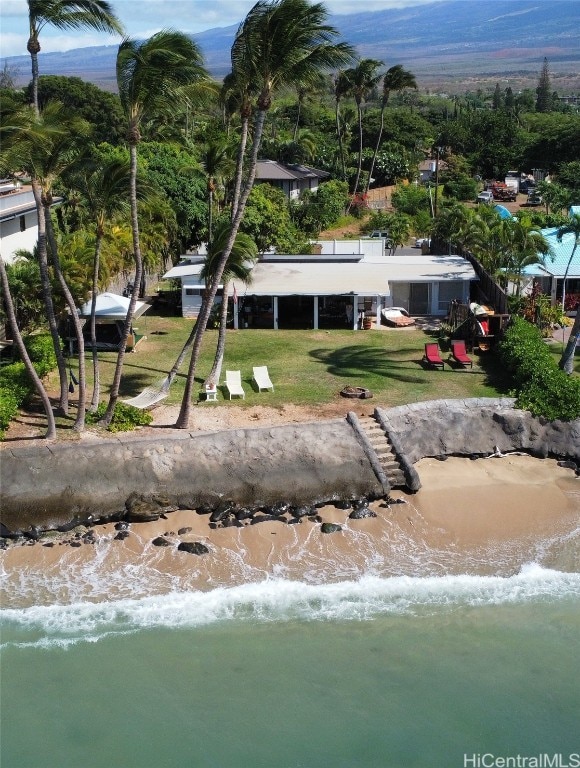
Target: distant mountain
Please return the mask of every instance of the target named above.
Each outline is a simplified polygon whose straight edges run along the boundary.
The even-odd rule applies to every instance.
[[[504,0],[500,3],[483,0],[442,0],[421,6],[332,16],[330,21],[342,32],[343,38],[355,46],[360,56],[381,59],[387,67],[400,62],[414,72],[421,86],[428,88],[461,81],[494,79],[509,75],[511,83],[538,73],[544,56],[548,57],[554,78],[564,78],[567,85],[580,92],[580,3],[574,0]],[[115,66],[116,46],[102,46],[57,53],[40,53],[40,69],[42,74],[76,75],[112,91],[115,87]],[[230,70],[230,48],[238,25],[208,30],[193,37],[203,51],[207,67],[216,78],[221,78]],[[27,83],[30,63],[27,56],[7,58],[9,65],[18,67],[21,81]]]

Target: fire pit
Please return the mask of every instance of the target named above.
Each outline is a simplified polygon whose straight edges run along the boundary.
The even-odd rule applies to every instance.
[[[357,387],[347,386],[341,390],[340,394],[344,397],[349,398],[354,398],[367,399],[373,397],[372,393],[369,389],[361,387]]]

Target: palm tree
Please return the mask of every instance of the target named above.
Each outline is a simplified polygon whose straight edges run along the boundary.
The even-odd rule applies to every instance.
[[[114,12],[110,3],[105,0],[27,0],[29,12],[29,37],[27,45],[27,49],[31,56],[33,105],[37,115],[39,110],[38,99],[38,81],[39,77],[38,62],[38,54],[41,49],[39,41],[39,34],[46,25],[51,25],[65,30],[87,28],[112,33],[122,33],[122,27]]]
[[[13,337],[16,343],[20,356],[42,402],[47,418],[47,431],[45,437],[47,439],[56,439],[56,428],[54,415],[51,404],[45,389],[31,361],[25,346],[17,321],[6,270],[3,259],[0,254],[0,284],[2,288],[4,305],[11,328]]]
[[[525,219],[521,220],[505,219],[498,224],[500,242],[503,247],[503,263],[501,267],[505,274],[507,279],[513,281],[515,285],[515,295],[520,296],[523,267],[539,262],[539,254],[547,255],[550,251],[550,245],[535,225]]]
[[[347,180],[345,157],[344,153],[343,130],[340,114],[340,101],[348,94],[350,87],[350,83],[348,78],[344,71],[339,71],[336,75],[334,81],[335,113],[336,130],[343,181]]]
[[[212,244],[213,216],[214,194],[219,179],[232,174],[235,168],[235,164],[231,157],[230,147],[226,141],[219,140],[209,141],[202,151],[201,158],[201,164],[204,170],[206,177],[206,183],[208,198],[208,246]]]
[[[86,167],[79,180],[79,185],[91,212],[94,224],[95,236],[92,276],[90,329],[94,380],[92,400],[89,410],[95,412],[99,404],[100,390],[100,376],[96,337],[96,303],[99,286],[100,265],[103,240],[105,236],[107,224],[111,219],[129,208],[126,192],[130,174],[130,163],[125,160],[111,160],[104,165],[96,164]]]
[[[577,250],[580,239],[580,214],[574,214],[568,223],[560,227],[557,232],[557,237],[560,242],[565,235],[570,234],[574,236],[574,242],[572,250],[565,272],[563,280],[562,309],[564,313],[565,299],[565,291],[566,281],[572,261]],[[567,345],[559,362],[559,367],[570,375],[573,371],[574,356],[577,343],[580,336],[580,307],[577,305],[575,321],[569,337]]]
[[[258,249],[252,238],[245,234],[238,232],[229,257],[221,276],[223,287],[217,348],[212,369],[205,382],[206,387],[213,388],[219,383],[225,348],[229,291],[230,281],[235,278],[248,285],[251,281],[252,268],[258,257]],[[228,239],[229,233],[229,225],[222,222],[217,229],[200,275],[205,282],[206,288],[211,287],[215,279],[215,270]]]
[[[338,66],[353,59],[353,49],[346,44],[333,42],[338,30],[324,23],[328,14],[321,2],[312,5],[305,0],[258,0],[238,29],[232,48],[233,82],[246,88],[246,93],[251,92],[248,84],[255,86],[259,93],[256,105],[252,147],[244,185],[237,204],[233,206],[229,237],[215,269],[215,281],[202,300],[183,399],[177,424],[181,428],[187,428],[191,406],[191,397],[196,367],[208,319],[223,272],[235,241],[249,195],[253,186],[265,119],[271,105],[274,92],[281,87],[295,87],[298,82],[308,83],[314,81],[321,69]],[[242,178],[243,155],[238,154],[237,178]]]
[[[52,102],[47,105],[40,115],[27,107],[12,117],[12,124],[3,128],[4,139],[0,166],[23,170],[29,173],[38,216],[38,255],[46,315],[55,350],[60,380],[60,397],[59,406],[64,414],[68,414],[68,376],[59,336],[50,280],[48,260],[49,249],[54,271],[67,304],[77,337],[79,365],[79,397],[77,415],[74,428],[80,431],[84,428],[84,402],[85,392],[84,369],[84,350],[81,326],[75,302],[60,267],[57,242],[54,233],[50,211],[53,204],[53,185],[60,175],[77,162],[85,150],[89,127],[87,122],[67,112],[60,102]]]
[[[356,67],[346,70],[344,76],[349,84],[348,93],[353,96],[357,107],[359,141],[357,172],[354,185],[353,196],[357,194],[362,165],[363,143],[362,110],[362,105],[372,91],[376,86],[380,79],[377,69],[384,63],[373,59],[361,59]]]
[[[411,72],[404,69],[402,65],[398,64],[388,69],[383,78],[383,89],[381,102],[380,121],[380,126],[372,161],[366,188],[366,192],[368,193],[374,168],[381,143],[384,126],[384,113],[389,101],[392,91],[399,92],[407,88],[417,88],[415,76]]]
[[[120,98],[127,122],[127,140],[130,152],[130,179],[129,186],[135,269],[134,286],[125,320],[108,406],[100,422],[104,427],[110,424],[118,398],[125,352],[143,272],[143,262],[141,250],[137,209],[137,156],[141,135],[140,128],[143,121],[179,99],[180,90],[190,83],[206,79],[208,75],[203,67],[201,54],[197,46],[185,35],[173,30],[163,30],[141,43],[127,38],[120,45],[117,57],[117,80]]]

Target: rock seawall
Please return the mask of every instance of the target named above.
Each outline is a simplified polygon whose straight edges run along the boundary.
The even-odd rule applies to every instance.
[[[36,529],[46,530],[119,517],[153,506],[157,511],[218,505],[220,501],[231,499],[242,505],[271,504],[281,500],[296,505],[363,496],[378,497],[389,492],[366,443],[346,419],[264,428],[235,430],[211,433],[160,432],[159,438],[123,434],[96,442],[58,443],[2,448],[1,535],[12,535]],[[398,456],[407,470],[409,487],[415,491],[421,484],[412,465],[423,457],[446,455],[479,455],[520,450],[541,458],[552,456],[580,463],[580,422],[549,422],[514,409],[511,399],[440,400],[376,410],[377,417],[394,439]]]
[[[124,435],[97,442],[39,444],[2,450],[2,521],[4,533],[25,531],[35,527],[45,531],[65,526],[73,520],[79,523],[106,519],[122,513],[138,499],[166,510],[213,505],[224,499],[234,499],[241,504],[272,503],[282,498],[293,504],[306,504],[325,499],[348,498],[365,495],[380,496],[385,492],[351,426],[345,419],[259,429],[244,429],[211,433],[174,433],[156,438]]]
[[[510,398],[477,398],[461,400],[441,400],[421,402],[384,410],[377,409],[378,415],[388,431],[396,435],[398,446],[409,462],[414,463],[422,458],[443,455],[488,455],[498,449],[502,452],[515,451],[524,451],[538,458],[555,457],[580,462],[580,420],[569,422],[556,421],[551,422],[514,408],[514,400]]]

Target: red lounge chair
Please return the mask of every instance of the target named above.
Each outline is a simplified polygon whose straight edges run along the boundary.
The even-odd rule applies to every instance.
[[[441,367],[442,370],[444,370],[444,362],[440,355],[439,348],[437,343],[426,343],[425,346],[425,354],[422,360],[435,367]]]
[[[467,354],[464,340],[451,340],[451,356],[454,361],[465,367],[466,366],[472,367],[473,363],[471,359]]]

